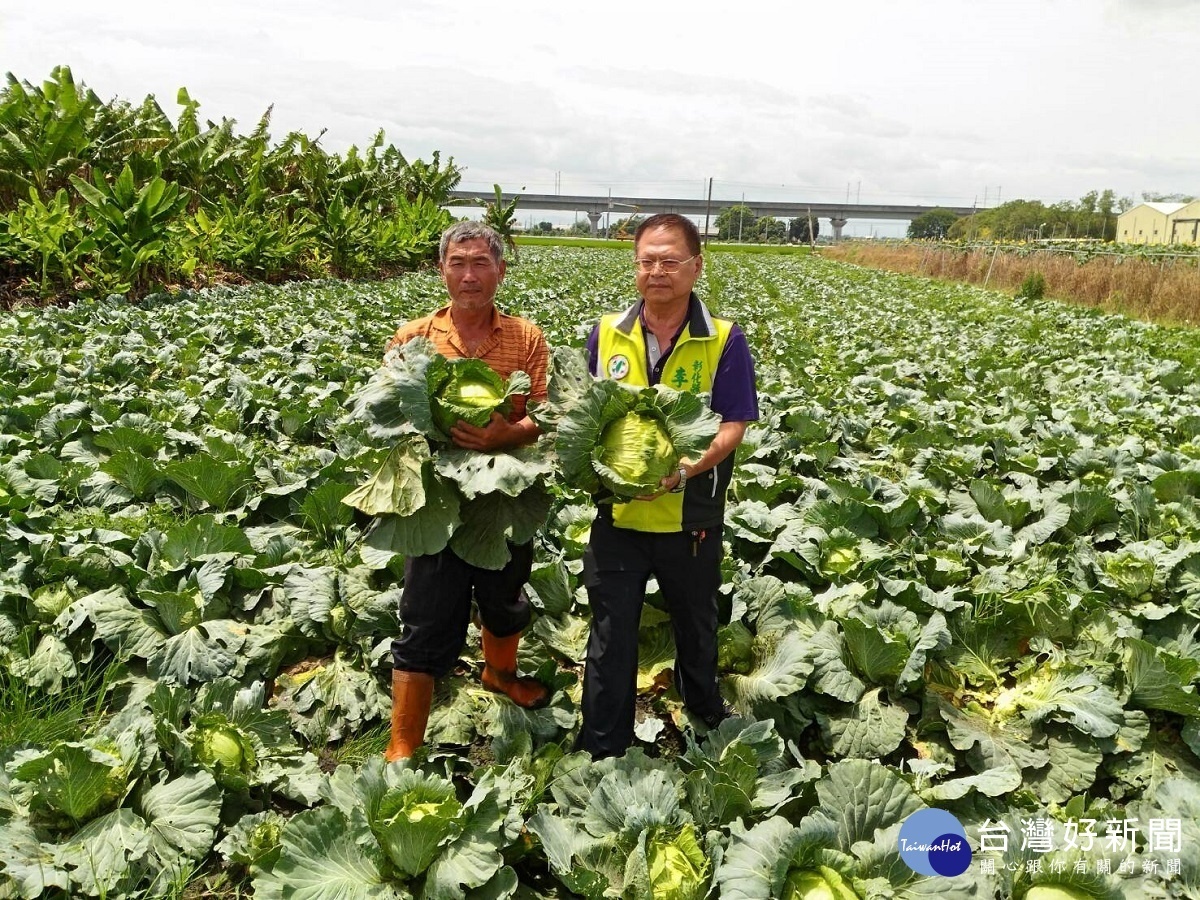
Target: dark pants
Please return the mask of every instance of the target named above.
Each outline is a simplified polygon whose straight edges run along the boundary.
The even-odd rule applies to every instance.
[[[582,700],[583,723],[577,746],[597,758],[623,754],[633,741],[640,613],[649,576],[656,577],[670,616],[676,649],[675,684],[687,708],[702,719],[714,720],[720,717],[724,705],[717,686],[717,594],[721,580],[722,535],[720,526],[701,532],[648,533],[619,528],[599,516],[592,526],[590,542],[584,556],[584,579],[592,614]]]
[[[406,560],[404,586],[400,603],[401,636],[392,642],[393,665],[395,669],[443,676],[453,668],[463,647],[470,619],[472,598],[477,603],[483,626],[497,637],[506,637],[522,631],[531,619],[530,604],[522,588],[531,574],[533,556],[532,543],[508,546],[512,557],[502,570],[483,569],[464,562],[448,547],[436,554],[410,557]]]

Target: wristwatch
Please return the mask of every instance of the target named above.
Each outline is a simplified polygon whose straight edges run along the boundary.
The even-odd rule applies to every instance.
[[[677,470],[679,480],[677,486],[670,491],[673,493],[679,493],[684,491],[688,477],[686,466],[680,465]]]

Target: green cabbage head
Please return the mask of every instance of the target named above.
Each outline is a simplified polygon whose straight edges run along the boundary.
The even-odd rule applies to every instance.
[[[688,824],[674,837],[668,832],[659,831],[647,844],[647,854],[651,895],[657,900],[698,900],[707,894],[708,861],[696,838],[694,826]]]
[[[448,434],[460,419],[474,426],[483,427],[487,425],[493,412],[507,413],[509,405],[504,381],[485,363],[477,359],[457,359],[449,361],[449,374],[432,399],[434,421],[441,430]]]
[[[597,495],[600,502],[609,502],[614,496],[618,502],[661,491],[661,480],[677,467],[681,459],[699,459],[715,437],[721,422],[698,395],[673,390],[663,385],[633,389],[611,379],[596,379],[559,411],[555,444],[566,482]]]
[[[745,675],[751,671],[754,663],[753,642],[754,636],[742,622],[734,621],[718,630],[718,670],[722,672],[732,672]]]
[[[1024,896],[1026,900],[1094,900],[1094,895],[1084,890],[1066,885],[1054,884],[1052,885],[1036,885],[1030,888]]]
[[[219,714],[198,717],[192,739],[192,746],[198,762],[212,773],[218,783],[231,790],[245,790],[249,787],[256,760],[256,756],[250,740],[235,726]]]
[[[400,773],[380,802],[372,824],[372,829],[392,864],[406,876],[414,877],[425,871],[446,845],[460,835],[467,812],[457,799],[453,785],[440,777],[411,770]]]
[[[70,589],[64,582],[57,582],[37,589],[34,593],[32,598],[33,612],[36,619],[43,624],[50,624],[69,606],[73,599]]]
[[[594,458],[601,482],[616,494],[628,496],[651,494],[661,490],[660,481],[673,471],[680,462],[664,426],[655,417],[637,412],[631,412],[611,422],[602,430]]]
[[[826,866],[819,866],[815,868],[794,870],[789,873],[783,887],[782,900],[861,900],[849,886],[838,872]]]
[[[510,410],[510,398],[515,395],[530,395],[531,389],[530,376],[522,371],[513,371],[506,382],[480,359],[446,359],[428,338],[417,337],[387,352],[383,364],[351,398],[354,418],[365,424],[368,435],[377,440],[394,442],[418,433],[435,442],[451,442],[450,431],[460,419],[479,427],[485,426],[495,411],[506,417]]]
[[[1130,550],[1122,550],[1107,556],[1103,562],[1104,575],[1123,593],[1129,598],[1137,598],[1151,590],[1155,573],[1155,565],[1153,561],[1145,558]]]

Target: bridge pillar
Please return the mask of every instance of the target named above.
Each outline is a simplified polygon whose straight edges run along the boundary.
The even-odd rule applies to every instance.
[[[842,228],[846,225],[848,220],[845,218],[834,217],[830,219],[830,221],[833,228],[833,238],[835,242],[842,240]]]
[[[602,212],[590,211],[587,214],[591,229],[591,235],[595,238],[598,234],[598,223],[603,214]]]

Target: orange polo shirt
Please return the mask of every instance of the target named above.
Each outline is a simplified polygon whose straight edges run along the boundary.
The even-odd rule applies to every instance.
[[[510,421],[515,423],[526,416],[526,400],[544,401],[547,396],[548,347],[541,329],[527,319],[501,313],[493,307],[491,334],[471,353],[466,350],[465,343],[455,327],[447,305],[431,315],[401,325],[387,345],[384,352],[419,335],[430,339],[439,353],[448,358],[477,358],[482,360],[502,378],[507,380],[515,370],[525,371],[531,379],[530,396],[514,395]]]

